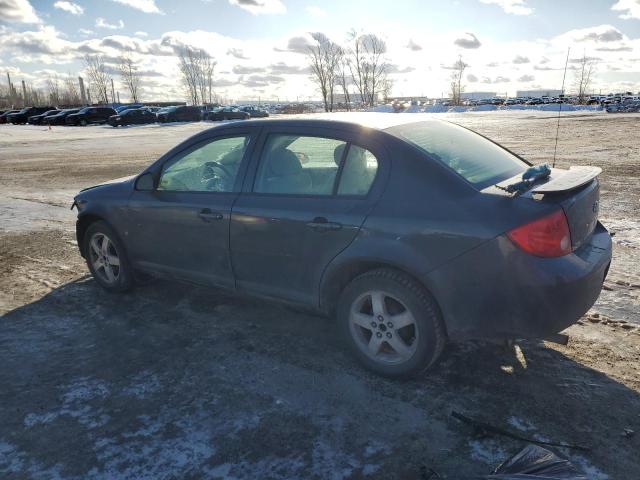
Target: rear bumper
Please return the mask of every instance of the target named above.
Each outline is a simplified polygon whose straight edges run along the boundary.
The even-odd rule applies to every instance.
[[[611,261],[612,249],[611,236],[599,222],[589,241],[569,255],[557,258],[538,258],[522,252],[505,237],[501,236],[465,254],[428,275],[427,281],[440,305],[450,338],[454,339],[483,338],[543,338],[560,331],[575,323],[595,302],[599,295]]]

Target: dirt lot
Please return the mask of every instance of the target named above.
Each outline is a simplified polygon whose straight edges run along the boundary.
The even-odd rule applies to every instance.
[[[562,118],[557,165],[585,164],[603,167],[601,215],[604,224],[616,232],[614,261],[601,298],[591,312],[567,332],[572,336],[568,347],[527,341],[512,349],[476,343],[450,346],[435,370],[409,382],[389,381],[363,371],[335,340],[333,322],[274,305],[187,286],[156,282],[122,296],[105,293],[90,279],[75,244],[71,197],[81,188],[112,178],[133,174],[177,142],[210,125],[196,124],[170,126],[57,128],[0,125],[0,477],[45,479],[180,478],[420,478],[421,471],[433,469],[443,478],[462,478],[486,473],[526,443],[501,437],[481,437],[450,416],[453,409],[532,438],[587,445],[591,451],[553,449],[596,479],[636,479],[640,470],[640,171],[639,115],[572,114]],[[552,158],[555,114],[525,111],[440,115],[480,131],[536,163]]]

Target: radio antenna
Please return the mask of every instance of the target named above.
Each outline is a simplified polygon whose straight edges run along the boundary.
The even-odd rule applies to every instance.
[[[558,141],[559,130],[560,120],[563,102],[564,100],[565,82],[568,63],[570,52],[570,47],[568,47],[567,55],[565,65],[563,77],[562,88],[562,92],[563,98],[559,108],[557,120],[556,136],[555,141],[553,160],[552,167],[553,169],[555,166],[557,149]]]

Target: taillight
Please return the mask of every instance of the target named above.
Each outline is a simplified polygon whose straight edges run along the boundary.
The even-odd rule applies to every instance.
[[[545,257],[557,257],[569,254],[572,250],[570,232],[567,220],[563,210],[559,210],[554,213],[539,219],[516,228],[507,233],[508,237],[520,248],[526,252],[536,256]]]

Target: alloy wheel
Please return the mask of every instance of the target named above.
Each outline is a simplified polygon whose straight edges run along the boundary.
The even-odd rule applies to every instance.
[[[377,362],[388,364],[396,364],[405,362],[413,356],[417,349],[419,336],[418,325],[411,311],[396,297],[386,292],[378,290],[373,290],[360,295],[352,304],[349,314],[349,324],[350,332],[358,348],[368,357]]]
[[[89,252],[91,264],[96,275],[104,282],[109,285],[113,285],[117,282],[120,275],[120,258],[114,243],[103,233],[97,232],[91,238]]]

